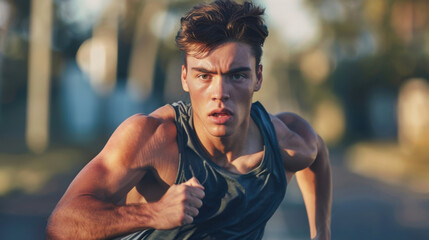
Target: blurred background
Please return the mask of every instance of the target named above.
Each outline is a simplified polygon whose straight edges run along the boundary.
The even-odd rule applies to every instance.
[[[264,47],[264,82],[262,90],[254,96],[272,112],[293,111],[307,119],[329,145],[333,172],[332,239],[428,239],[429,232],[429,0],[260,0],[254,2],[266,8],[266,20],[270,33]],[[91,0],[0,0],[0,239],[44,239],[47,218],[78,171],[99,152],[116,127],[134,113],[148,113],[160,106],[181,99],[188,99],[180,84],[180,66],[183,59],[174,42],[180,17],[199,0]],[[305,209],[297,184],[293,181],[289,186],[284,202],[267,226],[264,239],[310,239]]]

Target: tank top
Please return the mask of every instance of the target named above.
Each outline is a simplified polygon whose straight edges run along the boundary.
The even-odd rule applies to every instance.
[[[268,114],[259,102],[253,103],[251,109],[251,116],[262,134],[264,145],[264,153],[262,161],[256,168],[245,174],[239,174],[231,172],[214,163],[205,153],[193,128],[192,109],[191,105],[178,102],[172,104],[176,114],[177,138],[179,150],[179,167],[175,183],[180,184],[195,176],[205,188],[205,195],[202,206],[199,210],[199,214],[195,217],[194,223],[169,230],[159,230],[151,229],[135,233],[121,239],[129,239],[214,239],[224,240],[235,239],[262,239],[266,223],[274,213],[283,199],[285,194],[287,183],[274,127]]]

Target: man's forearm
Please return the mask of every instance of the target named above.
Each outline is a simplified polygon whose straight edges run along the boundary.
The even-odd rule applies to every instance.
[[[47,239],[100,239],[109,238],[145,229],[150,227],[151,217],[151,207],[147,204],[119,206],[113,204],[100,201],[90,196],[84,196],[64,203],[60,203],[56,210],[52,213],[47,226]]]
[[[309,221],[311,237],[317,239],[330,239],[331,203],[332,205],[332,184],[331,167],[330,169],[328,150],[319,136],[318,145],[318,154],[313,164],[309,167],[296,173],[298,183],[302,193],[306,207]]]

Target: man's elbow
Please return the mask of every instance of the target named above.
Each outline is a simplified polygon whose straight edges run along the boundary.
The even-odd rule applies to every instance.
[[[302,149],[302,156],[307,164],[307,167],[311,165],[315,162],[320,150],[320,141],[321,139],[315,131],[310,127],[306,133],[300,136],[303,142],[302,146],[304,146]]]
[[[48,222],[46,228],[46,239],[51,240],[70,239],[73,237],[67,235],[67,225],[62,223],[66,221],[64,221],[62,215],[58,210],[54,210],[54,211],[50,217],[49,216]]]
[[[60,229],[57,226],[55,218],[52,216],[51,216],[48,221],[48,223],[46,229],[46,239],[50,240],[54,240],[61,239]]]
[[[304,161],[307,162],[307,166],[311,166],[316,160],[319,153],[319,145],[318,140],[319,142],[318,136],[317,134],[313,134],[315,135],[306,140],[304,146],[306,146],[302,154],[302,158],[304,158]]]
[[[317,156],[319,152],[319,138],[317,134],[315,134],[315,135],[310,141],[308,144],[308,154],[311,160],[314,162],[317,157]]]
[[[315,169],[319,169],[320,172],[321,170],[330,172],[330,166],[329,151],[325,143],[322,138],[318,135],[317,136],[317,140],[316,144],[317,150],[316,154],[315,159],[310,168]]]

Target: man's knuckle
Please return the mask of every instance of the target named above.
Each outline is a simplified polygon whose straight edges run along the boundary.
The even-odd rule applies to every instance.
[[[186,210],[186,208],[185,204],[180,204],[178,208],[178,209],[181,214],[184,214]]]
[[[183,212],[182,212],[178,215],[178,219],[181,223],[182,222],[185,220],[186,216],[187,215]]]
[[[184,202],[186,199],[186,193],[182,192],[179,192],[176,197],[176,199],[180,202]]]

